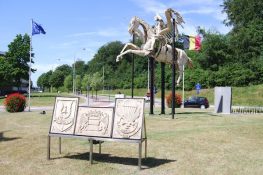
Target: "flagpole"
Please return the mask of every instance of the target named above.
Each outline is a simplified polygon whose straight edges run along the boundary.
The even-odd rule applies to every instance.
[[[182,108],[184,108],[184,98],[185,94],[184,87],[184,74],[185,68],[183,64],[183,97],[182,104]]]
[[[30,54],[29,69],[29,80],[28,95],[28,110],[30,113],[30,104],[31,106],[30,102],[31,103],[30,99],[31,101],[31,61],[32,57],[31,59],[32,52],[31,48],[32,50],[32,27],[33,19],[31,19],[31,28],[30,43],[30,49],[29,54]]]

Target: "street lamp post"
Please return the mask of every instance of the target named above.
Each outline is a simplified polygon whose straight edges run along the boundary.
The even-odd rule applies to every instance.
[[[76,56],[74,56],[73,70],[73,78],[72,76],[73,84],[73,90],[72,88],[73,92],[73,96],[75,93],[75,66],[76,60]]]
[[[105,86],[104,81],[104,64],[103,67],[103,95],[104,93],[104,84]]]
[[[74,56],[73,71],[73,78],[72,76],[73,80],[73,84],[72,82],[73,89],[72,91],[74,95],[75,93],[76,95],[76,66],[75,68],[76,60],[77,53],[76,51]],[[86,49],[87,48],[82,48],[82,51],[85,51]]]

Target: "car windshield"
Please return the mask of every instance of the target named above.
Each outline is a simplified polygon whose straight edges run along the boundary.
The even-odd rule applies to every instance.
[[[200,97],[193,96],[189,97],[187,101],[191,101],[189,102],[194,101],[203,101],[207,98],[205,97]]]
[[[197,97],[193,96],[191,97],[189,97],[188,101],[196,101],[197,99]]]

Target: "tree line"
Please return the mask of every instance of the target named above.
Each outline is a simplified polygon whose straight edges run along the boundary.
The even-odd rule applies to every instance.
[[[193,59],[194,69],[185,69],[185,88],[188,90],[194,89],[196,83],[200,83],[203,88],[212,88],[216,86],[248,86],[263,83],[263,16],[262,12],[263,6],[263,2],[255,0],[224,0],[222,6],[223,10],[227,15],[227,19],[224,21],[225,25],[232,27],[231,31],[225,35],[215,31],[202,29],[198,28],[198,33],[203,36],[202,47],[201,51],[187,51],[188,56]],[[131,88],[131,55],[127,55],[118,63],[115,62],[116,57],[120,52],[124,44],[118,41],[114,41],[106,44],[99,49],[92,60],[86,64],[83,63],[79,71],[80,79],[87,75],[91,78],[95,72],[102,76],[102,68],[104,65],[104,76],[105,82],[104,86],[109,86],[115,88]],[[135,64],[135,73],[134,77],[135,88],[146,88],[148,79],[147,73],[148,67],[148,58],[134,56]],[[159,63],[155,63],[155,73],[154,77],[156,86],[160,88],[161,78],[161,71]],[[165,69],[166,89],[171,89],[171,67],[167,64]],[[182,48],[181,43],[176,43],[176,47]],[[137,39],[136,44],[141,44]]]
[[[224,0],[222,6],[223,11],[227,14],[227,19],[224,21],[225,25],[233,27],[228,34],[222,34],[216,31],[203,29],[198,28],[198,33],[203,36],[202,48],[199,52],[193,51],[187,51],[188,56],[193,60],[194,68],[185,70],[185,89],[190,90],[194,88],[196,83],[200,83],[203,88],[212,88],[216,86],[246,86],[263,83],[263,11],[263,1],[251,0]],[[75,80],[77,90],[86,90],[88,85],[94,89],[107,88],[106,87],[124,89],[131,87],[132,61],[132,55],[125,55],[120,62],[116,62],[116,57],[120,52],[124,45],[119,41],[113,41],[101,46],[98,51],[91,60],[87,62],[80,60],[75,62]],[[43,74],[38,78],[37,85],[48,90],[52,87],[62,91],[72,91],[73,77],[73,65],[61,65],[53,71],[49,71]],[[9,81],[2,81],[4,79],[10,81],[12,78],[18,80],[18,75],[28,76],[26,72],[18,73],[15,68],[20,67],[26,67],[29,60],[29,47],[18,48],[14,49],[11,42],[7,56],[19,64],[5,64],[7,59],[0,58],[0,74],[2,84]],[[134,88],[146,88],[148,83],[148,58],[138,56],[134,56],[134,63],[135,67],[134,78]],[[160,89],[161,77],[161,73],[160,64],[155,62],[155,73],[154,78],[156,87]],[[170,66],[166,64],[165,73],[166,89],[171,89],[171,75],[172,71]],[[26,40],[27,36],[18,35],[15,41],[19,40],[19,43],[27,42]],[[6,72],[11,66],[14,70],[14,74],[6,74]],[[181,43],[176,43],[176,47],[182,48]],[[16,53],[16,49],[28,51]],[[136,40],[136,44],[140,45],[142,41]],[[25,58],[23,62],[17,58]],[[177,89],[182,87],[181,84]]]

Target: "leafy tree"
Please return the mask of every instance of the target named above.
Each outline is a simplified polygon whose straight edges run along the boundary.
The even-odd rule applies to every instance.
[[[19,87],[21,79],[28,79],[28,75],[29,67],[28,63],[30,60],[29,50],[30,46],[30,39],[29,35],[25,34],[23,37],[20,33],[19,35],[17,35],[13,42],[11,42],[8,46],[8,52],[6,53],[6,57],[9,63],[10,64],[11,64],[13,69],[10,72],[11,75],[15,81],[15,85],[18,87]],[[33,71],[34,72],[36,70],[31,69],[31,71]],[[32,62],[33,64],[33,59]]]
[[[81,76],[79,75],[77,75],[75,80],[76,82],[76,88],[78,91],[81,90]]]
[[[232,49],[234,53],[232,56],[238,61],[244,64],[248,63],[255,58],[260,59],[258,58],[262,55],[263,45],[263,22],[260,22],[256,21],[252,22],[246,27],[241,28],[237,31],[233,31],[229,37],[230,39],[229,47],[231,47],[231,51]],[[263,21],[263,17],[262,20]]]
[[[116,41],[115,42],[111,42],[106,44],[99,48],[98,52],[97,52],[92,60],[88,63],[89,65],[89,70],[91,73],[100,72],[103,65],[105,66],[107,65],[112,68],[110,69],[112,70],[116,70],[117,68],[118,63],[116,63],[116,58],[117,56],[120,52],[123,46],[122,42]],[[105,70],[107,70],[106,68]]]
[[[56,70],[60,70],[62,73],[63,71],[63,73],[65,77],[70,74],[72,74],[72,67],[68,66],[70,65],[64,64],[62,65],[57,67]]]
[[[72,75],[70,75],[66,76],[66,78],[64,80],[64,84],[65,90],[66,88],[68,92],[71,91],[72,91],[73,84],[73,80]]]
[[[88,74],[87,74],[85,75],[84,76],[82,80],[81,87],[82,90],[86,90],[88,85],[90,88],[92,80],[92,76]]]
[[[202,51],[198,54],[196,55],[197,57],[198,62],[203,69],[207,69],[211,70],[216,71],[218,70],[220,66],[224,66],[225,64],[230,62],[231,60],[230,54],[231,52],[228,46],[228,37],[221,34],[216,33],[208,32],[202,43]]]
[[[214,74],[214,77],[215,85],[220,86],[245,86],[249,85],[253,78],[254,78],[254,74],[251,70],[246,68],[242,65],[240,63],[237,63],[222,67],[221,67],[219,71]]]
[[[228,18],[225,20],[224,21],[225,24],[229,26],[233,26],[235,31],[236,30],[237,30],[244,27],[247,27],[251,22],[256,21],[262,21],[263,15],[262,9],[263,7],[263,1],[257,0],[224,0],[224,2],[222,6],[223,7],[223,11],[226,12]]]
[[[85,67],[85,62],[81,60],[79,60],[75,62],[75,75],[81,75],[81,77],[84,73]],[[74,65],[73,66],[74,68]]]
[[[64,75],[62,71],[57,70],[55,71],[54,71],[50,77],[49,81],[50,85],[56,88],[57,89],[59,89],[57,88],[63,86],[64,80]]]
[[[13,71],[13,67],[12,66],[7,60],[5,57],[0,57],[0,87],[4,87],[10,85],[12,82],[12,75],[9,73]]]
[[[50,78],[53,72],[51,71],[53,70],[51,70],[47,72],[42,74],[38,77],[37,83],[38,87],[44,88],[43,89],[44,92],[46,87],[47,88],[50,90],[51,85],[50,84]]]
[[[50,81],[51,75],[52,77],[53,71],[51,70],[49,71],[45,74],[45,75],[43,79],[43,83],[44,87],[45,87],[49,88],[49,92],[51,87]]]
[[[101,74],[98,72],[97,72],[93,74],[91,84],[92,90],[95,90],[96,92],[96,99],[97,97],[97,92],[101,87],[102,89],[103,84],[103,80]]]
[[[245,64],[256,58],[258,59],[261,56],[263,48],[263,11],[262,13],[263,5],[263,1],[253,0],[224,0],[223,7],[223,11],[227,13],[228,18],[224,21],[226,25],[234,27],[230,34],[230,46],[234,52],[234,58],[239,61]]]
[[[40,75],[37,80],[37,86],[44,90],[44,81],[45,73],[44,73]]]
[[[123,85],[128,83],[130,88],[131,76],[131,58],[129,55],[119,62],[116,62],[116,58],[117,56],[121,51],[124,45],[120,42],[118,41],[114,41],[116,42],[111,42],[106,44],[101,47],[90,62],[88,62],[88,74],[93,74],[97,72],[101,73],[102,75],[103,71],[103,66],[104,68],[104,77],[105,85],[119,88],[124,86]],[[118,83],[114,83],[114,80],[118,80]],[[129,79],[128,81],[126,80]]]

